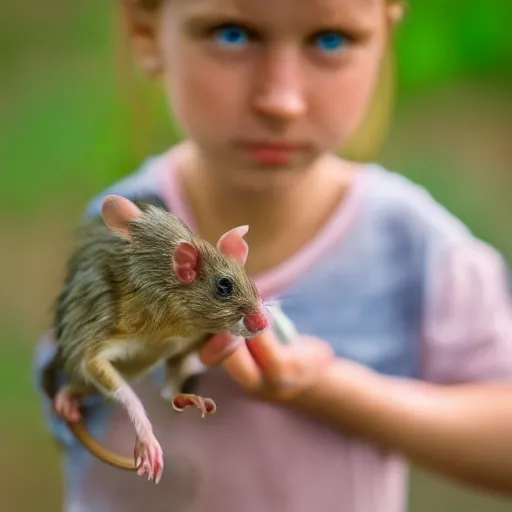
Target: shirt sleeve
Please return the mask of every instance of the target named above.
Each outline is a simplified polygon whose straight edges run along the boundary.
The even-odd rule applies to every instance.
[[[499,252],[487,244],[469,235],[432,252],[428,276],[424,330],[423,372],[426,380],[441,384],[512,379],[512,304],[510,286],[510,276],[504,259]]]
[[[36,388],[40,396],[43,414],[45,422],[53,438],[63,445],[69,445],[72,439],[71,434],[65,423],[54,413],[52,402],[44,391],[41,380],[44,369],[51,361],[55,355],[56,349],[56,345],[53,340],[52,332],[46,332],[41,336],[36,345],[33,363],[33,370],[36,382]]]
[[[55,355],[57,346],[54,340],[52,332],[48,331],[43,334],[36,345],[33,363],[33,367],[36,383],[36,387],[42,402],[42,408],[45,422],[53,438],[62,445],[66,446],[70,446],[74,440],[74,437],[64,421],[54,412],[52,402],[43,389],[42,380],[43,372],[45,368],[51,361]],[[83,399],[83,406],[87,408],[90,417],[96,408],[104,402],[103,397],[99,394],[95,394],[87,397]],[[66,379],[60,374],[57,378],[60,385],[64,384]]]

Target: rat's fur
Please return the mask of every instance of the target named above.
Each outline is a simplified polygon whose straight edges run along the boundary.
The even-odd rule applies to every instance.
[[[193,234],[182,221],[162,208],[148,204],[141,206],[119,196],[109,196],[104,201],[102,210],[103,224],[92,219],[79,229],[77,245],[69,260],[65,282],[55,304],[54,328],[57,344],[56,356],[43,372],[42,384],[46,392],[53,400],[56,410],[66,418],[73,432],[89,451],[105,462],[127,469],[137,469],[137,473],[159,481],[163,470],[163,453],[140,401],[127,382],[144,374],[161,361],[166,361],[168,374],[161,396],[173,400],[173,407],[179,411],[190,404],[199,407],[203,414],[216,412],[213,400],[178,392],[184,363],[211,334],[229,331],[235,334],[254,335],[267,324],[258,292],[243,267],[247,253],[247,244],[241,239],[247,228],[238,228],[225,234],[215,247]],[[139,462],[135,465],[110,453],[93,440],[82,424],[78,404],[79,396],[99,392],[124,406],[136,431],[135,457]],[[57,376],[63,371],[68,382],[59,389]],[[243,318],[247,331],[239,327]]]
[[[196,349],[208,335],[235,328],[243,316],[258,311],[259,296],[251,280],[240,263],[223,255],[212,245],[194,235],[180,219],[160,208],[146,204],[141,208],[143,213],[129,223],[132,241],[112,231],[102,222],[90,221],[79,230],[78,243],[69,261],[65,284],[56,302],[54,327],[58,344],[58,355],[46,374],[46,390],[52,398],[56,391],[52,374],[59,368],[66,370],[72,380],[82,383],[84,375],[82,363],[87,353],[109,350],[118,352],[119,360],[115,367],[128,379],[148,370],[163,358],[182,359]],[[177,244],[183,241],[193,243],[202,255],[200,269],[195,282],[187,284],[178,281],[172,268],[172,256]],[[221,300],[215,296],[215,279],[221,276],[231,276],[235,284],[233,297]]]

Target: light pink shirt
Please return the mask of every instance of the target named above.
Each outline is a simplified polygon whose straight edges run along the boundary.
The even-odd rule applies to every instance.
[[[383,373],[443,383],[512,378],[512,311],[505,264],[498,252],[480,241],[424,191],[407,180],[374,164],[363,169],[351,194],[310,244],[278,268],[255,279],[264,299],[279,299],[284,312],[293,320],[299,330],[330,340],[338,356],[352,359]],[[407,465],[399,455],[387,452],[372,443],[351,439],[339,431],[290,411],[248,399],[220,369],[210,370],[198,378],[195,392],[214,398],[219,408],[216,416],[203,421],[194,409],[178,415],[161,400],[154,382],[150,377],[134,387],[143,400],[166,455],[166,466],[162,482],[155,487],[131,474],[111,468],[93,459],[71,442],[56,419],[49,415],[54,434],[67,443],[68,511],[93,512],[141,511],[206,512],[402,512],[406,511]],[[133,198],[156,197],[194,229],[195,224],[173,170],[172,151],[148,161],[139,171],[106,191],[92,202],[87,215],[97,214],[103,196],[113,192]],[[124,412],[117,413],[105,421],[98,408],[97,433],[109,447],[129,456],[133,442],[133,430]],[[39,345],[39,361],[45,360],[47,341]]]

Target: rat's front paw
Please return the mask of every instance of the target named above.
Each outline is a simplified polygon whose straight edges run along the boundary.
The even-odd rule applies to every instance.
[[[183,411],[186,407],[190,406],[194,406],[198,408],[201,412],[203,417],[207,414],[214,414],[216,411],[216,404],[212,399],[208,398],[204,398],[194,394],[190,394],[182,393],[174,396],[172,402],[173,408],[179,412]]]
[[[55,410],[57,414],[66,420],[73,423],[80,421],[82,417],[80,410],[80,396],[69,386],[65,386],[59,390],[54,399],[53,404]]]
[[[134,451],[135,463],[137,467],[137,473],[139,476],[148,475],[148,480],[154,479],[155,483],[159,483],[163,472],[163,452],[159,443],[153,434],[151,432],[150,434],[137,438],[135,449]]]

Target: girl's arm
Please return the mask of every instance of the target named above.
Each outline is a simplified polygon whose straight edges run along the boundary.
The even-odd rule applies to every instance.
[[[423,382],[387,377],[352,362],[332,358],[325,343],[315,339],[293,346],[282,346],[270,331],[237,349],[223,364],[228,373],[245,389],[258,397],[281,402],[285,405],[337,426],[343,432],[378,443],[385,449],[400,452],[413,462],[463,483],[512,495],[512,308],[509,291],[508,275],[502,258],[492,248],[473,240],[443,252],[432,264],[433,276],[429,289],[431,298],[425,314]]]
[[[384,449],[401,453],[412,462],[462,483],[512,495],[512,383],[498,383],[462,384],[449,386],[384,376],[357,364],[340,359],[330,359],[327,345],[320,340],[301,337],[303,347],[295,346],[283,347],[271,332],[267,332],[238,349],[223,362],[223,367],[246,391],[258,398],[273,401],[331,424],[346,434],[364,438],[379,444]]]
[[[466,384],[446,386],[389,378],[352,364],[337,359],[313,386],[286,403],[290,406],[336,426],[346,433],[366,438],[381,445],[385,449],[400,452],[412,462],[462,483],[512,495],[512,384]]]

